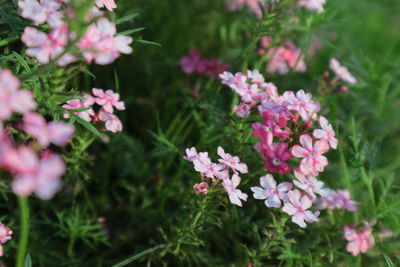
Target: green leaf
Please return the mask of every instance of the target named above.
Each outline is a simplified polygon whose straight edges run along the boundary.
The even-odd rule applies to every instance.
[[[388,256],[385,254],[383,254],[384,257],[388,266],[391,267],[396,267],[396,266],[392,261],[389,256]]]
[[[134,33],[139,32],[145,29],[145,27],[139,27],[141,28],[136,28],[134,29],[128,30],[121,32],[120,32],[116,35],[130,35]]]
[[[157,46],[162,47],[162,45],[156,42],[155,42],[144,40],[143,39],[141,40],[136,41],[144,44],[153,45]]]
[[[136,13],[133,13],[133,14],[128,15],[124,17],[120,18],[115,21],[115,25],[116,23],[117,25],[122,23],[133,19],[140,14]]]
[[[28,252],[25,258],[24,265],[24,267],[32,267],[32,262],[31,257],[29,253]]]
[[[122,261],[112,266],[113,267],[122,267],[127,265],[132,262],[133,262],[138,259],[148,254],[152,253],[155,249],[156,248],[149,248],[151,249],[147,249],[137,254],[133,255],[133,256]]]
[[[18,61],[24,68],[27,72],[31,73],[31,70],[29,66],[26,61],[22,58],[22,56],[17,53],[14,51],[13,50],[13,54]]]
[[[87,129],[95,135],[101,138],[103,137],[101,133],[91,124],[83,119],[76,115],[72,112],[68,110],[68,114],[75,119]]]

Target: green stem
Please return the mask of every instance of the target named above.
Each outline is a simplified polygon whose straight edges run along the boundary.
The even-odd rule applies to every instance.
[[[18,199],[19,204],[20,208],[20,218],[21,230],[21,234],[18,247],[17,260],[16,266],[19,267],[23,267],[27,249],[29,230],[29,215],[28,198],[26,197],[19,196]]]
[[[361,176],[364,182],[367,186],[371,200],[372,200],[373,209],[374,215],[376,211],[376,206],[374,193],[372,183],[372,179],[369,178],[366,172],[364,167],[362,167],[360,168],[361,172]]]

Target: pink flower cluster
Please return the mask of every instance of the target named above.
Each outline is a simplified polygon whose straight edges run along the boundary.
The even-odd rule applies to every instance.
[[[295,69],[296,72],[305,72],[307,68],[304,60],[304,56],[300,57],[301,53],[301,49],[297,48],[292,42],[288,41],[284,42],[282,46],[275,47],[271,47],[270,42],[271,44],[272,37],[268,36],[262,36],[261,39],[261,47],[258,51],[259,55],[263,55],[267,52],[269,63],[268,62],[267,73],[277,73],[283,75],[288,73],[291,69]]]
[[[65,146],[70,142],[74,134],[74,126],[60,121],[53,121],[49,123],[39,114],[32,112],[37,106],[32,93],[24,90],[19,90],[20,82],[9,70],[0,70],[0,106],[3,110],[3,115],[0,121],[2,129],[0,133],[0,167],[5,170],[9,171],[13,177],[11,188],[18,195],[27,196],[34,192],[39,197],[43,199],[49,199],[58,191],[61,186],[60,178],[65,171],[65,165],[62,157],[46,149],[39,159],[33,146],[19,145],[16,149],[13,145],[12,140],[7,131],[3,129],[3,124],[15,112],[23,114],[23,121],[19,128],[27,133],[31,137],[36,139],[41,149],[45,149],[52,143],[59,146]]]
[[[350,73],[347,69],[346,67],[340,65],[340,64],[337,59],[333,58],[330,61],[330,69],[334,72],[336,76],[335,78],[339,79],[350,84],[356,84],[357,82],[357,81]]]
[[[222,180],[222,185],[229,197],[230,202],[241,207],[242,205],[241,200],[246,201],[248,196],[239,189],[237,188],[241,181],[240,173],[244,174],[249,172],[246,164],[241,162],[240,161],[239,157],[230,155],[229,153],[226,153],[222,147],[218,147],[218,155],[220,156],[219,163],[213,163],[209,157],[207,152],[202,152],[198,153],[195,147],[186,149],[185,159],[193,163],[195,170],[200,173],[204,177],[210,178],[214,184],[217,180]],[[195,192],[205,194],[207,193],[208,185],[206,186],[204,181],[203,183],[194,185]],[[230,179],[230,169],[234,173]]]
[[[117,6],[115,2],[115,0],[96,0],[96,6],[100,8],[105,7],[110,11],[114,11],[112,10],[118,7]]]
[[[7,241],[12,239],[12,237],[13,231],[8,227],[2,223],[0,221],[0,257],[2,257],[4,255],[3,248],[2,244],[5,244]]]
[[[199,75],[203,75],[209,77],[218,77],[219,74],[227,70],[229,66],[229,63],[222,64],[216,59],[202,59],[199,51],[193,50],[188,56],[184,56],[180,59],[179,64],[181,67],[183,72],[190,74],[195,73]]]
[[[370,223],[366,223],[366,226],[362,230],[358,231],[356,229],[360,224],[352,226],[347,226],[343,228],[344,237],[348,242],[346,248],[348,252],[353,254],[353,256],[357,256],[360,252],[365,254],[368,250],[373,248],[375,244],[374,239],[372,235],[372,227],[376,224],[376,220]]]
[[[93,17],[100,17],[96,21],[89,26],[86,32],[81,39],[77,40],[76,34],[68,29],[68,23],[63,21],[64,17],[73,18],[75,13],[69,8],[62,9],[63,6],[61,0],[45,0],[41,1],[33,0],[20,0],[18,3],[21,16],[31,20],[39,25],[44,23],[48,23],[50,30],[48,34],[27,25],[21,38],[27,47],[27,55],[34,57],[43,65],[55,60],[58,65],[65,66],[76,60],[78,55],[82,55],[86,60],[88,64],[94,61],[98,64],[103,65],[111,63],[123,53],[128,54],[132,53],[132,49],[129,45],[132,41],[132,37],[121,35],[116,35],[116,25],[112,23],[105,17],[101,17],[104,14],[94,6],[87,15],[88,19]],[[100,7],[105,6],[111,10],[116,7],[114,0],[99,0],[95,3]],[[68,46],[76,41],[74,49],[78,51],[73,54],[70,53],[71,47]]]
[[[262,16],[262,11],[261,7],[266,8],[266,5],[265,0],[225,0],[227,10],[233,12],[231,11],[243,10],[243,9],[246,5],[257,17],[261,18]]]
[[[78,110],[82,110],[73,113],[88,122],[95,122],[100,121],[104,122],[106,129],[114,133],[122,131],[123,126],[121,122],[118,117],[114,113],[114,107],[118,110],[125,110],[125,105],[123,101],[120,101],[120,95],[110,90],[105,91],[102,89],[93,88],[92,92],[94,96],[86,93],[82,94],[82,99],[73,99],[66,102],[62,107],[71,111]],[[92,107],[95,103],[102,107],[97,114],[96,114]],[[67,113],[65,113],[63,118],[68,118],[71,116]]]
[[[330,61],[330,66],[329,64],[330,69],[334,72],[335,76],[331,79],[329,79],[329,72],[327,71],[324,72],[322,80],[322,88],[319,89],[329,89],[331,93],[337,93],[341,92],[344,93],[348,91],[348,87],[345,85],[343,85],[343,83],[347,83],[353,85],[357,83],[357,80],[350,73],[346,67],[340,65],[340,64],[337,59],[333,58]]]
[[[353,212],[357,212],[358,210],[357,206],[359,203],[355,201],[350,199],[350,191],[346,189],[339,189],[335,191],[336,190],[327,189],[325,195],[317,200],[316,203],[315,203],[318,209],[327,209],[332,210],[339,209],[343,210],[345,209],[348,211]]]

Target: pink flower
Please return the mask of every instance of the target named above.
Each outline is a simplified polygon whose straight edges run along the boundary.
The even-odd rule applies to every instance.
[[[57,191],[61,188],[61,182],[60,178],[65,171],[65,165],[61,156],[51,153],[40,159],[36,155],[32,148],[20,145],[17,149],[10,149],[4,159],[6,168],[14,174],[14,178],[11,187],[15,194],[22,196],[27,196],[34,192],[39,198],[46,200],[52,198]]]
[[[84,100],[78,99],[76,99],[68,100],[62,107],[66,109],[72,109],[70,110],[78,109],[89,108],[83,111],[74,112],[74,114],[78,116],[88,122],[92,121],[92,117],[96,115],[92,108],[90,108],[94,103],[94,98],[90,95],[86,93],[81,94],[83,95],[81,96],[85,98]],[[71,117],[68,113],[65,113],[63,117],[67,119]]]
[[[313,133],[313,136],[316,138],[329,142],[330,147],[333,147],[331,148],[336,149],[338,144],[338,140],[335,137],[335,133],[332,127],[332,126],[325,117],[321,116],[320,115],[319,122],[319,123],[322,129],[315,129]]]
[[[320,181],[318,181],[315,177],[311,176],[306,177],[308,176],[305,175],[297,168],[294,172],[296,179],[295,181],[294,179],[294,184],[299,188],[304,191],[315,201],[316,197],[315,193],[316,193],[322,196],[324,196],[328,193],[324,187],[324,183]]]
[[[58,0],[40,0],[40,2],[36,0],[18,0],[18,4],[22,17],[29,19],[39,25],[47,21],[51,27],[58,27],[62,25],[62,19],[63,15],[58,9],[62,6],[62,2]]]
[[[116,6],[115,0],[96,0],[96,3],[97,7],[102,8],[102,7],[106,7],[109,11],[113,11],[113,9],[117,8],[117,4]]]
[[[246,201],[247,201],[248,195],[244,193],[240,190],[236,188],[239,184],[241,180],[241,179],[237,174],[233,174],[232,179],[227,179],[223,180],[222,185],[228,194],[230,202],[238,206],[242,207],[242,205],[241,200]]]
[[[0,121],[5,120],[10,118],[13,112],[15,112],[23,114],[31,110],[34,110],[37,106],[32,93],[28,91],[23,90],[19,90],[20,82],[16,76],[14,76],[10,70],[0,70]]]
[[[199,157],[199,155],[195,147],[191,147],[193,148],[186,148],[186,154],[188,155],[183,157],[184,159],[189,161],[192,162]]]
[[[355,201],[350,199],[350,191],[348,190],[343,190],[345,189],[335,191],[330,189],[325,189],[325,195],[316,201],[316,205],[318,209],[327,209],[331,210],[338,209],[345,209],[351,212],[357,212],[358,210],[357,206],[359,203]]]
[[[184,56],[180,59],[179,63],[183,71],[188,74],[191,74],[195,72],[199,63],[201,59],[200,60],[201,55],[200,52],[196,51],[197,50],[192,50],[189,56]]]
[[[262,16],[262,11],[260,7],[260,5],[265,8],[266,8],[266,6],[264,0],[225,0],[227,10],[231,11],[242,10],[244,7],[244,5],[247,5],[257,17],[261,18]]]
[[[282,75],[288,73],[290,69],[295,68],[295,71],[300,72],[306,72],[306,65],[304,61],[304,55],[299,59],[301,53],[301,49],[297,48],[292,42],[287,41],[280,47],[272,47],[268,52],[268,56],[271,58],[267,68],[267,72],[272,73],[277,73]]]
[[[219,159],[219,162],[224,164],[230,168],[231,168],[236,174],[238,170],[241,173],[248,173],[248,168],[246,164],[245,163],[241,163],[239,157],[230,155],[229,153],[225,153],[224,149],[223,148],[219,146],[218,149],[218,155],[223,159]]]
[[[229,173],[226,169],[226,165],[222,164],[217,164],[213,163],[209,157],[207,152],[199,152],[199,157],[193,160],[194,167],[196,171],[201,173],[205,175],[206,177],[211,178],[214,183],[215,181],[215,177],[221,179],[226,179],[229,177]]]
[[[317,102],[313,102],[311,93],[305,93],[304,90],[299,90],[296,94],[296,96],[293,92],[289,91],[286,91],[283,95],[284,98],[287,103],[287,108],[290,110],[298,112],[301,117],[305,122],[312,118],[316,113],[320,111],[320,104]]]
[[[70,124],[59,121],[53,121],[47,124],[44,118],[40,115],[33,112],[24,114],[23,118],[24,126],[24,130],[31,136],[37,139],[37,140],[42,147],[48,147],[50,143],[60,146],[64,146],[68,144],[71,140],[74,135],[74,126]]]
[[[51,31],[49,35],[46,34],[32,27],[25,27],[23,35],[21,37],[22,40],[28,48],[26,52],[27,56],[35,57],[39,63],[43,64],[47,64],[51,60],[58,58],[64,51],[67,44],[68,36],[68,27],[66,22],[63,25]],[[65,66],[75,60],[75,56],[68,53],[57,60],[57,64],[61,66]]]
[[[324,10],[323,6],[326,2],[326,0],[300,0],[298,3],[298,5],[306,8],[309,10],[319,12],[317,13],[322,13]]]
[[[291,169],[290,165],[285,162],[293,157],[291,152],[288,149],[288,144],[282,142],[278,144],[274,144],[270,147],[269,147],[265,150],[264,151],[264,156],[266,157],[266,161],[264,163],[264,168],[271,172],[277,172],[281,175],[292,172],[291,171]]]
[[[125,106],[123,101],[119,101],[120,95],[117,93],[115,93],[111,90],[106,90],[105,92],[101,89],[93,88],[92,91],[95,96],[96,96],[95,101],[98,105],[103,106],[104,110],[109,113],[114,113],[113,106],[119,110],[125,110]]]
[[[288,202],[285,202],[282,211],[292,216],[292,222],[297,223],[300,227],[304,228],[308,225],[303,221],[310,223],[318,221],[319,212],[314,213],[308,210],[312,206],[312,202],[311,198],[307,195],[301,197],[301,194],[299,190],[296,189],[292,191],[289,191],[287,195],[288,197]]]
[[[251,191],[253,192],[253,197],[256,199],[265,199],[265,205],[270,208],[270,207],[279,208],[281,207],[281,200],[286,201],[288,200],[287,196],[287,192],[292,188],[292,184],[287,182],[283,182],[276,186],[276,182],[271,174],[267,174],[267,175],[260,178],[260,183],[261,187],[251,187]]]
[[[340,64],[337,59],[333,58],[330,61],[330,69],[334,71],[337,77],[344,81],[349,83],[352,84],[356,84],[357,82],[357,81],[349,72],[346,67],[340,65]]]
[[[120,132],[122,131],[123,127],[121,122],[118,117],[113,114],[106,111],[102,109],[102,110],[99,111],[98,117],[101,121],[105,122],[105,126],[107,130],[113,132],[113,133]]]
[[[372,228],[375,224],[377,222],[372,222],[371,224],[367,224],[367,226],[361,230],[362,231],[357,232],[354,227],[347,227],[347,226],[343,228],[344,236],[344,238],[348,241],[349,241],[347,245],[346,244],[346,249],[348,252],[353,254],[353,256],[357,256],[360,252],[365,254],[368,250],[373,248],[375,243],[374,244],[374,239],[372,235]]]
[[[208,193],[208,190],[209,186],[206,182],[202,182],[200,183],[196,183],[193,188],[196,194],[202,194],[204,195]]]
[[[327,158],[321,155],[329,150],[329,145],[325,140],[321,140],[317,141],[314,146],[311,136],[308,134],[304,134],[300,136],[300,143],[302,146],[298,145],[294,145],[292,149],[292,153],[294,157],[302,157],[300,165],[300,169],[304,174],[309,175],[315,174],[317,172],[323,172],[324,168],[328,163]]]
[[[84,58],[86,59],[87,63],[91,63],[94,60],[96,64],[104,65],[112,63],[114,60],[120,56],[120,53],[127,54],[132,53],[133,49],[129,45],[133,40],[131,37],[122,35],[116,35],[116,25],[112,23],[106,18],[102,17],[95,23],[91,24],[88,28],[86,32],[77,45],[80,49]]]
[[[247,117],[249,116],[251,112],[251,108],[250,105],[249,105],[242,103],[239,105],[235,105],[233,111],[231,112],[235,112],[238,117]]]
[[[2,223],[0,221],[0,257],[4,256],[2,244],[5,244],[7,241],[12,239],[12,237],[13,231],[8,227]]]

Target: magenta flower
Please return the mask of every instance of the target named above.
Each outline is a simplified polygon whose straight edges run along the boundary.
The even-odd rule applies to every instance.
[[[0,257],[4,256],[2,244],[4,244],[8,241],[12,239],[12,237],[13,231],[8,227],[2,223],[0,221]]]
[[[241,179],[237,174],[233,174],[232,179],[227,179],[223,180],[222,185],[228,194],[230,202],[238,206],[242,207],[242,205],[241,200],[246,201],[247,201],[248,195],[244,193],[240,190],[236,188],[239,184],[241,180]]]
[[[190,74],[194,73],[197,69],[197,65],[200,63],[201,57],[201,53],[195,50],[192,50],[189,56],[184,56],[180,59],[179,63],[182,69],[185,73]]]
[[[302,146],[298,145],[294,145],[292,149],[292,153],[294,157],[299,157],[303,158],[300,164],[300,171],[307,175],[314,174],[317,172],[323,172],[324,168],[328,163],[327,158],[321,155],[329,150],[329,144],[324,140],[319,140],[313,145],[312,137],[308,134],[304,134],[300,136],[300,143]]]
[[[251,108],[250,105],[249,105],[242,103],[239,105],[235,105],[233,111],[231,112],[237,113],[235,114],[239,117],[247,117],[249,116],[251,112]]]
[[[300,0],[298,3],[298,5],[306,8],[311,11],[315,11],[319,13],[322,13],[324,10],[323,6],[326,2],[326,0]]]
[[[349,72],[346,67],[340,65],[340,64],[337,59],[333,58],[330,61],[330,69],[334,71],[337,77],[344,81],[345,82],[347,82],[351,84],[356,84],[357,82],[357,81]]]
[[[208,193],[209,186],[206,182],[202,182],[200,183],[196,183],[193,187],[194,190],[196,194],[202,194],[204,195]]]
[[[284,203],[283,211],[291,216],[292,216],[292,222],[297,224],[301,227],[304,228],[307,226],[305,222],[311,223],[316,221],[320,221],[318,220],[319,213],[318,211],[314,213],[311,211],[307,210],[312,206],[312,202],[311,198],[307,195],[301,197],[301,194],[299,190],[295,189],[294,191],[289,191],[287,195],[288,197],[288,201]]]
[[[288,200],[287,196],[287,192],[292,188],[292,184],[288,182],[283,182],[276,186],[276,182],[271,174],[267,174],[267,175],[260,178],[260,183],[261,187],[252,187],[250,188],[253,193],[253,197],[256,199],[265,199],[265,205],[269,208],[273,207],[276,208],[281,208],[281,200],[286,201]]]
[[[91,107],[95,103],[94,98],[90,95],[86,93],[81,94],[83,95],[81,96],[85,98],[84,100],[78,99],[67,100],[66,104],[62,105],[63,108],[72,110],[77,109],[89,108],[89,109],[82,111],[75,112],[73,113],[88,122],[92,122],[92,117],[96,116],[94,111]],[[63,117],[67,119],[71,116],[67,113],[65,113]]]
[[[51,31],[49,35],[46,34],[32,27],[25,27],[23,35],[22,34],[21,39],[25,44],[29,48],[26,50],[26,54],[37,59],[39,63],[43,64],[47,64],[51,60],[58,58],[64,51],[67,44],[68,36],[68,27],[65,22],[63,25]],[[75,60],[75,56],[71,54],[67,53],[57,60],[57,64],[64,67]]]
[[[61,26],[63,22],[62,20],[63,14],[59,10],[62,4],[62,2],[58,0],[39,0],[41,1],[33,0],[18,0],[18,6],[22,17],[29,19],[39,25],[43,23],[48,22],[51,27],[57,27]]]
[[[115,0],[96,0],[96,6],[100,8],[105,7],[110,11],[114,11],[112,10],[118,7],[117,6],[115,2]]]
[[[336,149],[338,144],[338,140],[335,137],[335,133],[332,127],[332,126],[325,117],[321,116],[320,115],[319,122],[319,123],[322,129],[315,129],[313,133],[313,135],[315,138],[324,140],[328,142],[331,148]]]
[[[39,159],[31,147],[24,146],[20,145],[17,149],[11,149],[5,154],[4,164],[9,171],[15,175],[11,187],[15,194],[22,196],[28,196],[34,192],[39,198],[46,200],[52,198],[57,191],[61,188],[61,182],[60,178],[65,171],[65,165],[61,156],[49,152],[46,157]]]
[[[361,230],[362,231],[357,232],[354,227],[347,227],[347,226],[343,228],[344,236],[344,237],[348,242],[347,246],[346,244],[346,249],[348,252],[353,254],[353,256],[357,256],[360,252],[365,254],[368,250],[373,248],[375,244],[374,239],[372,235],[372,228],[375,224],[377,222],[373,222],[370,224],[366,224],[368,225]]]
[[[223,148],[219,146],[218,149],[218,155],[223,159],[219,159],[219,162],[223,164],[224,164],[230,168],[236,173],[237,173],[237,171],[241,173],[248,173],[248,168],[246,164],[245,163],[241,163],[239,157],[230,155],[229,153],[225,153],[224,149]]]
[[[71,140],[74,135],[74,126],[71,124],[65,123],[61,121],[53,121],[47,124],[44,118],[39,114],[32,112],[26,113],[23,117],[24,129],[29,135],[37,139],[38,143],[44,148],[48,147],[50,143],[60,146],[66,146]]]
[[[320,194],[318,195],[324,196],[327,194],[327,190],[324,187],[324,183],[320,181],[318,181],[315,177],[311,176],[306,177],[308,176],[304,175],[297,167],[294,172],[296,179],[295,181],[294,179],[294,184],[299,188],[305,192],[315,201],[316,197],[315,193]]]
[[[109,131],[114,132],[112,133],[120,132],[122,131],[123,127],[121,122],[118,117],[113,114],[101,109],[99,112],[98,117],[101,121],[105,122],[105,128]]]
[[[271,147],[267,147],[267,148],[268,149],[264,150],[264,155],[266,159],[264,163],[264,168],[273,173],[277,172],[281,175],[288,173],[290,173],[292,170],[289,164],[285,162],[293,157],[291,152],[288,149],[288,145],[282,142],[278,144],[274,143]]]
[[[113,106],[119,110],[125,110],[125,106],[123,101],[119,101],[120,95],[117,93],[115,93],[111,90],[106,90],[105,92],[101,89],[94,88],[92,89],[93,95],[95,95],[96,96],[95,101],[98,105],[103,106],[104,110],[109,113],[114,113]]]
[[[188,155],[183,157],[184,159],[189,161],[192,162],[199,157],[199,155],[195,147],[191,147],[193,148],[186,148],[186,154]]]

